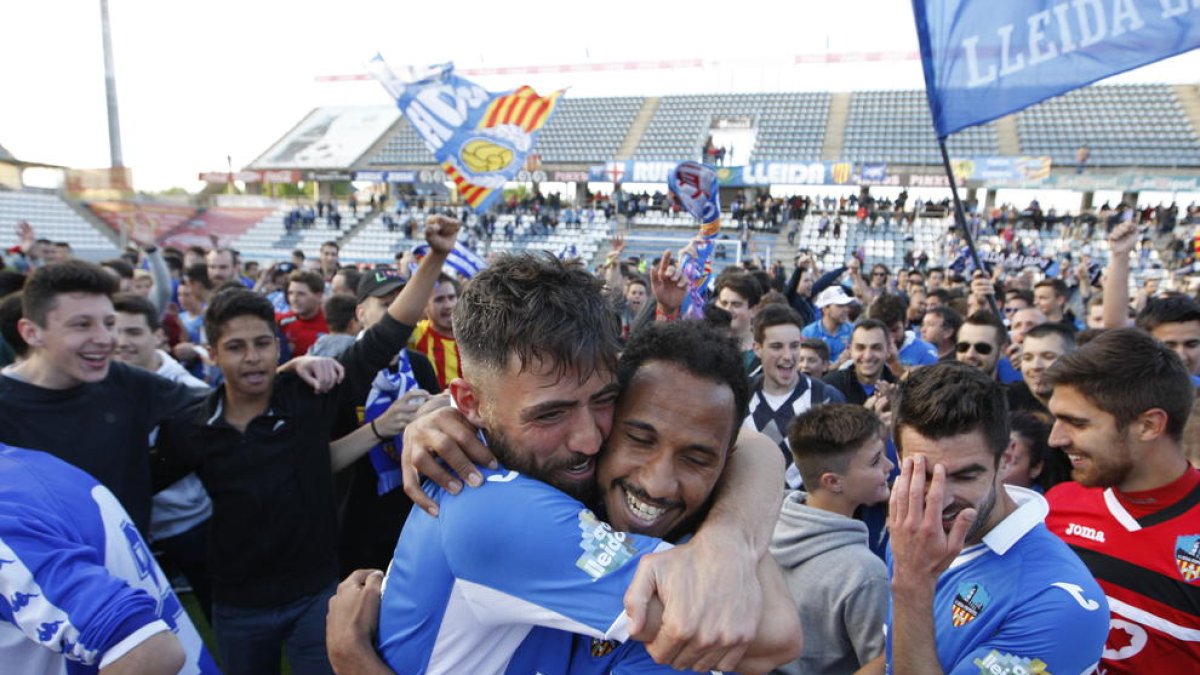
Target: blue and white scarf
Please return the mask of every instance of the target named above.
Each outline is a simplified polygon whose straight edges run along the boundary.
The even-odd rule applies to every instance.
[[[386,411],[389,406],[410,390],[417,388],[418,384],[413,373],[407,350],[401,349],[395,369],[385,368],[379,371],[374,380],[364,408],[364,423],[368,424]],[[401,434],[386,442],[381,442],[370,449],[368,456],[378,475],[377,491],[380,496],[402,485],[402,475],[398,459],[403,449],[403,438]]]

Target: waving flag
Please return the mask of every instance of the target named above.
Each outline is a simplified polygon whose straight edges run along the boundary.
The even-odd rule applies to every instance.
[[[685,210],[700,221],[699,241],[695,248],[695,256],[685,253],[680,262],[680,269],[689,282],[689,290],[681,310],[683,316],[702,319],[704,302],[702,291],[707,285],[711,272],[710,258],[715,245],[715,240],[720,227],[719,187],[717,173],[713,168],[693,161],[679,163],[668,177],[668,187],[678,199]]]
[[[461,242],[456,242],[443,265],[443,271],[453,273],[464,279],[469,279],[488,266],[487,261]],[[411,271],[415,271],[417,265],[430,251],[428,244],[422,244],[412,249],[412,254],[416,261],[411,266]]]
[[[407,81],[390,70],[379,55],[368,66],[371,73],[396,100],[398,106],[454,183],[469,206],[477,212],[484,210],[501,195],[501,188],[521,170],[536,141],[539,131],[552,117],[563,90],[544,97],[526,85],[510,92],[492,93],[455,74],[452,64],[442,64],[419,70],[407,69]]]
[[[1200,47],[1200,4],[1193,0],[1076,0],[1057,2],[1042,0],[912,0],[932,116],[939,139],[962,129],[990,121],[1097,80]]]

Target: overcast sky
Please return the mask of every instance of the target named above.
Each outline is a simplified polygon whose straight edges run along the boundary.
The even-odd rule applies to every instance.
[[[475,77],[478,83],[494,91],[528,83],[541,91],[570,86],[569,96],[902,88],[923,88],[919,61],[902,59],[868,64],[791,66],[794,55],[875,51],[915,52],[917,48],[910,3],[905,0],[841,0],[837,2],[740,0],[734,3],[675,3],[619,0],[597,3],[388,2],[381,0],[205,0],[109,0],[125,164],[133,168],[136,187],[152,191],[178,185],[195,190],[197,172],[225,170],[227,154],[237,169],[251,162],[313,108],[321,105],[389,104],[387,94],[375,82],[318,82],[318,76],[362,73],[362,64],[379,51],[393,66],[454,61],[459,69],[671,59],[703,59],[707,67],[668,71]],[[99,0],[10,0],[0,7],[0,143],[20,159],[83,168],[109,165]],[[1116,81],[1195,82],[1200,79],[1200,53],[1195,52],[1118,77]]]

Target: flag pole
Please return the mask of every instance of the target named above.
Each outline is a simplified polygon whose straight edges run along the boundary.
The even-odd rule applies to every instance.
[[[938,142],[941,153],[943,164],[949,183],[952,195],[956,223],[964,238],[970,255],[976,269],[987,273],[987,268],[982,264],[975,246],[974,239],[966,221],[964,208],[958,193],[956,180],[954,176],[944,138],[939,138]],[[987,294],[988,303],[993,314],[999,318],[1000,314],[995,298],[995,293]]]

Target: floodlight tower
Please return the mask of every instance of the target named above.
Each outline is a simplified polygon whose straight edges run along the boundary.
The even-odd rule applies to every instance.
[[[100,0],[103,54],[104,62],[108,128],[111,168],[123,168],[118,108],[109,21],[108,0]]]

